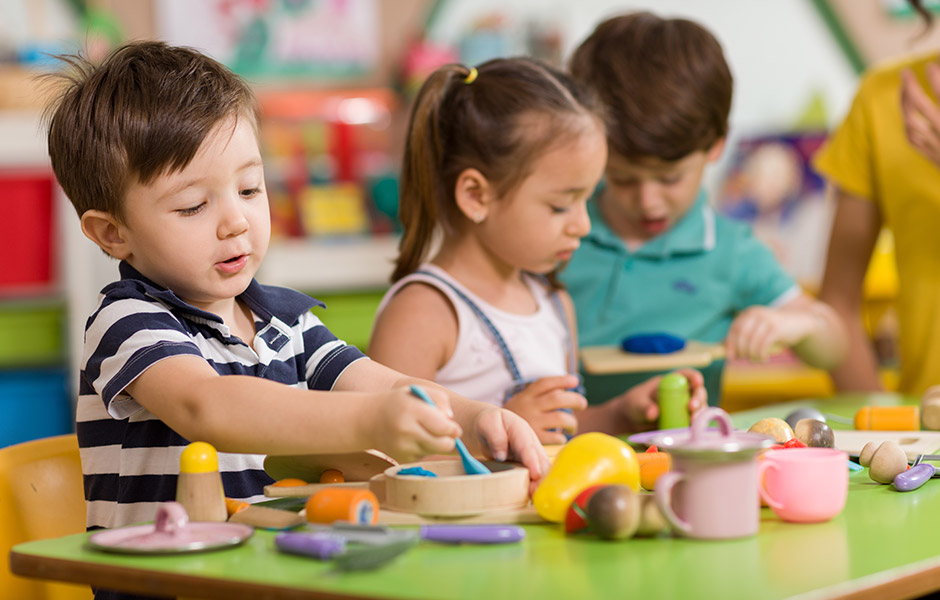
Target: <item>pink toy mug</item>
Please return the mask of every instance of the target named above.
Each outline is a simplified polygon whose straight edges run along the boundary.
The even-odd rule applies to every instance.
[[[827,521],[840,513],[845,505],[848,488],[847,452],[832,448],[794,448],[767,451],[761,458],[758,469],[760,495],[778,517],[787,522],[802,523],[815,523]]]
[[[703,539],[718,539],[741,538],[756,535],[760,522],[756,453],[774,443],[771,438],[758,434],[733,431],[728,413],[718,408],[709,408],[695,416],[688,435],[666,434],[653,440],[656,446],[672,455],[672,470],[662,475],[656,482],[655,500],[664,517],[679,534],[689,537]],[[710,430],[706,427],[713,419],[719,423],[719,430]]]

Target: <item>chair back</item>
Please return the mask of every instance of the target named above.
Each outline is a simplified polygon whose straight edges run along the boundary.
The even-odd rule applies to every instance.
[[[85,508],[81,462],[76,434],[68,434],[25,442],[0,449],[0,551],[3,559],[0,568],[0,597],[42,600],[90,600],[93,596],[89,586],[49,582],[12,575],[9,568],[9,552],[11,547],[23,542],[85,532]]]

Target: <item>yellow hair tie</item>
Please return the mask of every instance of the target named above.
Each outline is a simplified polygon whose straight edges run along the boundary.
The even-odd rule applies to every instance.
[[[464,80],[464,83],[468,85],[472,83],[476,80],[478,75],[478,71],[475,67],[471,67],[468,74]]]

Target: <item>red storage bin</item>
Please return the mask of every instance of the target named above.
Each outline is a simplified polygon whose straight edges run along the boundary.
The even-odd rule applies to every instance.
[[[53,279],[53,259],[55,252],[53,230],[54,224],[53,175],[43,172],[28,173],[12,172],[0,172],[0,253],[4,257],[0,264],[0,292],[22,287],[31,287],[49,284]]]

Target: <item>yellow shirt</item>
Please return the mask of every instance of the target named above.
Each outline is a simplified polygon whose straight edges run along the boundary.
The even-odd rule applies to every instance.
[[[904,393],[920,394],[929,386],[940,383],[940,168],[916,151],[906,139],[900,105],[900,71],[910,67],[929,94],[930,87],[926,82],[925,65],[939,57],[934,53],[878,66],[864,76],[847,117],[814,159],[814,165],[821,174],[846,192],[875,201],[885,225],[893,231],[899,282],[898,303],[901,372],[899,390]]]

